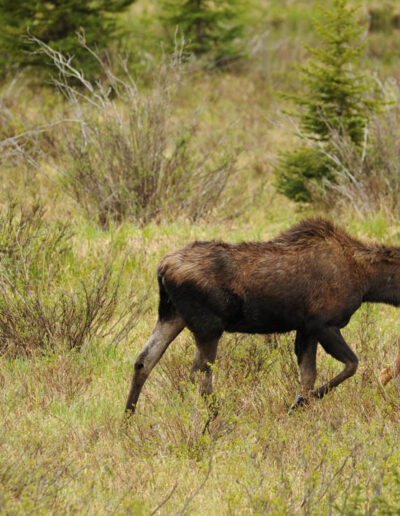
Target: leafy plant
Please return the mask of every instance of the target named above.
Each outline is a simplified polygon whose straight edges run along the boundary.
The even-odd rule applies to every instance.
[[[235,58],[243,52],[241,41],[244,29],[244,24],[242,20],[244,5],[241,0],[226,0],[218,2],[207,0],[161,0],[161,19],[166,26],[172,28],[175,33],[177,27],[183,34],[187,44],[187,50],[197,55],[211,54],[215,63],[221,65]]]
[[[306,186],[308,182],[319,181],[323,178],[334,180],[334,175],[332,171],[332,162],[320,151],[311,147],[298,147],[295,151],[283,153],[281,158],[284,165],[279,173],[279,177],[278,190],[289,198],[297,202],[310,202],[312,199],[312,194]]]
[[[356,8],[348,7],[348,0],[334,0],[332,9],[322,9],[323,22],[314,21],[317,32],[321,39],[321,46],[315,48],[307,47],[312,56],[306,65],[301,68],[303,82],[306,88],[305,95],[290,95],[299,108],[296,115],[299,119],[300,136],[311,149],[307,150],[303,148],[282,155],[276,171],[279,190],[294,201],[311,201],[311,195],[308,183],[313,180],[318,182],[325,178],[332,178],[334,171],[334,163],[329,166],[326,156],[332,150],[331,139],[337,136],[349,139],[360,151],[365,137],[365,130],[372,113],[377,112],[383,103],[369,96],[373,89],[373,85],[365,73],[361,71],[361,60],[363,48],[361,36],[366,27],[360,26],[356,18]]]
[[[2,50],[0,60],[6,67],[31,65],[41,67],[48,67],[52,65],[45,55],[36,53],[26,36],[29,33],[69,56],[74,56],[76,66],[84,67],[86,74],[94,74],[100,72],[96,59],[85,51],[79,43],[76,33],[83,30],[88,44],[96,47],[100,53],[105,49],[111,40],[117,36],[119,31],[116,15],[132,4],[134,0],[98,0],[94,2],[83,2],[79,0],[71,0],[64,2],[57,0],[41,0],[33,2],[26,0],[5,0],[0,3],[0,18],[2,22],[2,30],[0,36],[0,43]]]
[[[15,355],[30,353],[36,349],[79,348],[86,342],[96,336],[104,336],[114,332],[114,338],[118,341],[131,329],[134,320],[133,299],[126,306],[116,319],[116,311],[119,306],[120,275],[113,273],[113,261],[109,259],[96,271],[81,271],[82,282],[70,281],[70,287],[66,289],[64,270],[71,258],[71,250],[70,241],[72,234],[69,224],[63,223],[49,226],[44,217],[45,211],[39,204],[24,210],[12,204],[0,217],[0,352]]]

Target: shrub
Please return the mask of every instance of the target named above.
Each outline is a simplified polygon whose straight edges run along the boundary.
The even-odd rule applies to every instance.
[[[147,93],[140,91],[128,72],[124,80],[115,76],[103,62],[104,69],[108,82],[95,85],[86,80],[71,64],[66,58],[43,43],[38,42],[42,50],[52,58],[59,71],[60,78],[56,82],[71,103],[77,123],[74,130],[70,124],[65,129],[61,154],[65,166],[62,179],[63,188],[82,206],[91,220],[97,220],[102,227],[110,221],[120,222],[125,219],[143,223],[160,217],[171,218],[184,214],[193,220],[210,212],[218,202],[227,181],[234,171],[238,150],[232,146],[228,150],[223,144],[223,139],[213,135],[207,149],[202,148],[196,137],[197,124],[194,119],[187,123],[180,123],[175,111],[174,96],[182,77],[182,67],[179,53],[175,54],[171,62],[164,62],[154,80],[153,88]],[[78,90],[69,84],[69,78],[80,81],[85,90]]]
[[[112,332],[117,342],[126,335],[133,325],[135,313],[132,309],[132,301],[121,311],[119,306],[120,284],[120,274],[113,273],[113,259],[105,259],[103,265],[90,272],[82,267],[77,272],[77,277],[84,277],[83,281],[78,282],[72,278],[65,278],[65,269],[71,269],[72,252],[70,242],[72,234],[69,224],[61,223],[50,225],[45,221],[43,208],[38,205],[23,210],[12,204],[0,217],[0,352],[14,355],[28,353],[38,349],[56,349],[60,346],[68,348],[79,348],[86,342],[94,337],[105,336]],[[118,327],[112,323],[116,318],[121,323]]]
[[[330,168],[335,170],[334,180],[327,180],[318,188],[315,184],[311,195],[315,201],[321,204],[324,209],[333,207],[348,209],[349,205],[362,217],[369,216],[381,211],[389,218],[400,218],[399,202],[400,192],[400,141],[398,137],[400,110],[398,99],[396,105],[371,120],[369,126],[368,137],[365,142],[362,152],[349,139],[345,139],[338,136],[331,141],[332,148],[330,153],[325,155],[330,164]]]
[[[0,18],[2,22],[2,30],[0,36],[0,43],[2,50],[0,57],[0,64],[10,67],[16,64],[23,66],[30,65],[42,67],[48,67],[52,64],[44,54],[35,53],[26,36],[28,32],[67,55],[74,56],[77,66],[83,66],[87,74],[98,73],[99,69],[96,59],[85,51],[79,43],[76,33],[83,29],[88,43],[97,47],[99,51],[104,51],[111,40],[117,36],[118,30],[116,19],[116,14],[126,9],[135,0],[98,0],[94,2],[83,2],[79,0],[70,0],[66,2],[60,2],[53,0],[42,0],[34,2],[26,0],[5,0],[0,3]]]
[[[242,53],[241,38],[245,27],[241,19],[245,7],[241,0],[226,0],[218,2],[214,2],[207,0],[161,0],[161,19],[166,27],[172,27],[174,33],[178,27],[187,41],[187,50],[197,55],[209,54],[213,59],[214,63],[220,65],[225,64]]]
[[[309,188],[314,180],[319,180],[323,178],[334,180],[334,175],[332,171],[333,165],[331,161],[320,151],[311,147],[299,148],[292,152],[282,153],[282,159],[279,180],[278,191],[297,202],[309,202],[313,199]]]
[[[324,17],[323,23],[315,22],[316,29],[322,40],[321,47],[308,49],[314,57],[301,69],[303,81],[308,91],[303,96],[295,95],[290,96],[300,108],[298,115],[301,135],[310,145],[317,141],[325,152],[330,152],[330,141],[337,136],[350,139],[356,147],[361,147],[364,139],[366,127],[372,113],[378,111],[381,105],[379,101],[370,98],[369,94],[373,88],[370,80],[360,70],[360,61],[363,46],[360,40],[360,34],[366,29],[357,23],[355,16],[356,9],[348,7],[348,0],[334,0],[332,10],[322,9]],[[323,156],[324,152],[313,151],[310,170],[310,151],[307,151],[307,160],[302,149],[282,155],[276,171],[279,189],[289,197],[298,201],[311,200],[310,192],[307,186],[310,176],[317,182],[329,177],[332,173],[332,168],[327,167],[325,158],[321,159],[320,166],[316,162],[319,156]]]

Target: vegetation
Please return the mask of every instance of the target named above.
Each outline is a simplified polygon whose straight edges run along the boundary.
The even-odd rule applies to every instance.
[[[64,69],[60,63],[60,74],[64,81],[61,86],[66,96],[71,100],[77,124],[76,130],[70,129],[65,133],[64,162],[63,186],[84,208],[88,216],[104,226],[110,221],[120,222],[128,219],[141,223],[157,219],[160,213],[173,217],[184,213],[192,220],[207,214],[217,203],[228,179],[234,172],[238,149],[227,150],[218,137],[213,138],[214,148],[208,150],[208,156],[200,155],[196,145],[196,118],[177,126],[171,121],[174,111],[173,97],[180,77],[181,62],[177,60],[170,67],[164,62],[155,78],[151,93],[142,93],[129,75],[123,81],[107,69],[109,82],[115,93],[112,100],[103,84],[94,85],[83,79],[75,68],[68,71],[81,81],[86,91],[82,92],[69,86]],[[82,130],[86,136],[82,140]]]
[[[118,306],[118,296],[120,287],[115,260],[107,259],[100,265],[97,261],[92,266],[88,261],[85,267],[76,267],[71,258],[71,248],[69,242],[72,236],[70,225],[66,223],[46,224],[44,209],[38,205],[22,209],[17,214],[17,207],[12,203],[0,219],[1,262],[0,277],[0,348],[2,354],[11,355],[27,354],[38,349],[53,351],[61,346],[66,349],[81,348],[88,340],[92,340],[99,335],[106,335],[114,332],[113,338],[118,340],[126,335],[132,327],[135,314],[129,301],[118,315],[119,328],[115,332],[114,316]],[[68,277],[59,271],[69,268],[77,269],[74,272],[79,280],[76,286],[73,276],[69,278],[69,288],[65,283]]]
[[[214,63],[220,66],[226,64],[243,53],[243,44],[241,39],[244,31],[244,25],[242,20],[244,8],[243,0],[225,0],[217,3],[209,0],[161,0],[161,18],[165,25],[171,29],[174,34],[177,28],[183,35],[187,43],[187,51],[192,52],[198,56],[206,54],[213,58]]]
[[[28,65],[43,67],[48,67],[52,64],[42,54],[35,52],[27,36],[31,34],[66,55],[73,56],[77,66],[84,67],[87,74],[93,74],[98,71],[97,61],[81,47],[77,33],[80,32],[80,36],[90,46],[104,52],[118,33],[117,14],[127,9],[135,0],[98,0],[94,2],[82,2],[78,0],[70,0],[63,2],[56,0],[41,0],[33,2],[26,0],[3,0],[0,4],[0,19],[2,23],[2,29],[0,37],[0,45],[3,50],[0,61],[3,67],[19,65],[24,67]]]
[[[360,359],[359,372],[335,392],[288,417],[287,410],[299,390],[292,334],[267,336],[223,335],[214,377],[221,412],[203,435],[207,407],[188,378],[195,346],[186,329],[168,350],[146,383],[132,425],[123,430],[121,421],[135,359],[152,330],[157,314],[156,266],[163,255],[193,240],[266,240],[307,216],[327,216],[357,236],[400,246],[399,206],[400,120],[398,51],[400,42],[395,8],[378,24],[376,1],[361,1],[359,29],[370,18],[375,24],[365,39],[361,69],[352,68],[361,92],[356,105],[370,102],[363,75],[374,76],[385,103],[379,113],[352,110],[343,123],[333,116],[334,131],[310,129],[300,146],[287,112],[293,111],[293,98],[310,100],[308,85],[298,78],[298,66],[311,71],[304,45],[319,49],[322,37],[313,30],[312,19],[321,15],[311,0],[262,2],[235,20],[245,28],[241,40],[246,51],[240,67],[219,69],[217,74],[204,67],[203,57],[212,63],[214,53],[188,59],[178,37],[175,51],[167,52],[158,10],[148,0],[138,0],[115,18],[128,30],[123,43],[134,55],[106,58],[89,44],[81,50],[98,63],[97,73],[58,52],[58,47],[31,37],[30,47],[52,64],[54,89],[32,80],[28,68],[17,73],[6,59],[7,76],[0,88],[0,506],[3,514],[152,514],[398,514],[400,502],[399,457],[399,401],[396,381],[382,387],[379,372],[394,362],[400,330],[398,310],[384,305],[363,306],[343,332]],[[294,164],[316,158],[310,151],[324,149],[313,169],[323,181],[306,180],[313,202],[298,205],[276,191],[274,170],[281,151],[294,158]],[[339,371],[340,365],[319,349],[318,354],[319,384]],[[300,114],[311,114],[308,105],[297,104]]]
[[[302,148],[283,154],[277,171],[279,191],[296,201],[310,201],[312,197],[308,184],[312,180],[320,182],[325,178],[333,180],[335,166],[327,155],[333,151],[331,142],[334,137],[347,138],[359,149],[365,140],[367,124],[373,112],[378,110],[380,102],[369,97],[374,87],[365,72],[361,70],[361,60],[363,46],[360,36],[365,30],[365,26],[359,24],[356,15],[357,9],[349,7],[347,0],[334,0],[332,9],[323,9],[323,21],[314,22],[322,43],[317,48],[307,47],[313,57],[302,68],[302,79],[306,87],[306,93],[302,95],[291,95],[299,107],[300,134],[305,141]]]

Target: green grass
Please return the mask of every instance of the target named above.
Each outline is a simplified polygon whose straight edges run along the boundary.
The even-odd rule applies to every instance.
[[[380,369],[393,361],[399,329],[396,310],[390,307],[364,306],[343,333],[361,359],[358,374],[321,401],[316,401],[307,409],[288,416],[287,408],[299,390],[293,347],[293,334],[277,337],[226,335],[221,340],[215,372],[215,388],[221,404],[220,414],[210,427],[210,433],[201,434],[207,419],[206,408],[197,391],[188,380],[194,346],[190,333],[186,331],[173,343],[146,383],[134,420],[125,433],[120,425],[135,358],[150,333],[156,317],[157,288],[154,273],[156,264],[164,252],[195,238],[223,238],[230,241],[256,237],[267,238],[273,235],[268,226],[252,227],[249,223],[238,228],[234,222],[217,225],[177,223],[171,226],[149,226],[143,229],[141,242],[136,242],[138,258],[131,263],[129,273],[149,292],[148,311],[142,314],[128,340],[117,347],[109,340],[92,341],[80,352],[75,351],[33,355],[28,359],[0,359],[1,397],[0,466],[1,486],[0,499],[4,513],[123,513],[148,514],[174,490],[161,512],[180,512],[207,477],[206,482],[186,508],[192,514],[262,513],[291,514],[300,510],[308,514],[326,514],[330,511],[353,514],[398,507],[400,492],[398,475],[399,415],[398,393],[395,384],[383,389],[378,380]],[[320,351],[318,357],[319,383],[338,372],[339,364]],[[137,239],[138,229],[123,227],[121,231],[127,244]],[[355,233],[366,235],[365,223],[352,221]]]

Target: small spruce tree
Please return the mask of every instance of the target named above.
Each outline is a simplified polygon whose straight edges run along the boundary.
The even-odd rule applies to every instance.
[[[243,0],[222,0],[217,2],[210,0],[160,0],[161,8],[160,16],[163,23],[174,30],[177,28],[183,33],[188,50],[196,55],[211,54],[216,64],[223,64],[241,54],[241,44],[240,39],[243,35],[244,25],[241,19],[244,6]]]
[[[0,64],[4,70],[15,65],[46,67],[50,64],[44,55],[36,52],[26,37],[31,34],[50,46],[66,55],[73,56],[75,65],[84,68],[85,73],[90,75],[98,71],[98,63],[95,58],[80,45],[76,33],[83,29],[87,45],[101,53],[109,44],[111,39],[116,37],[118,30],[116,15],[127,8],[135,0],[98,0],[89,2],[80,0],[1,0],[0,5],[0,17],[2,28],[0,35]]]
[[[332,9],[320,8],[323,16],[322,22],[314,21],[314,25],[321,39],[321,46],[314,48],[307,47],[312,56],[306,65],[301,68],[302,78],[307,90],[304,96],[290,95],[299,108],[297,115],[301,132],[308,145],[302,145],[293,152],[283,153],[276,171],[278,190],[295,201],[312,201],[307,184],[310,180],[319,181],[325,178],[334,179],[334,172],[324,151],[329,151],[333,136],[348,138],[356,147],[360,147],[363,141],[366,127],[371,114],[379,109],[381,103],[368,94],[374,89],[371,80],[361,71],[360,60],[363,50],[361,35],[366,27],[359,24],[356,15],[357,8],[349,8],[347,0],[333,0]],[[320,145],[309,145],[314,142]]]

